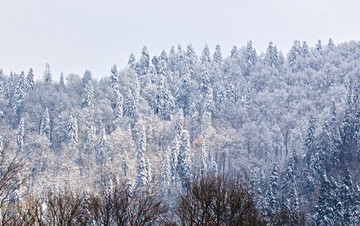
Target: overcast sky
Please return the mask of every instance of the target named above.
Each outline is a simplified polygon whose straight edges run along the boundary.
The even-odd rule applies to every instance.
[[[151,55],[159,55],[162,49],[169,50],[171,46],[180,44],[185,48],[187,44],[192,43],[197,53],[201,53],[206,42],[213,53],[216,44],[220,44],[224,56],[228,56],[232,45],[242,46],[251,39],[258,53],[265,50],[269,41],[273,41],[285,55],[295,40],[307,41],[311,47],[320,39],[326,44],[331,36],[335,43],[360,39],[360,2],[352,0],[189,0],[86,0],[0,0],[0,67],[5,73],[27,71],[32,67],[37,78],[42,76],[46,63],[50,63],[55,80],[63,70],[65,76],[70,73],[82,75],[87,68],[97,78],[108,75],[112,65],[117,64],[119,68],[124,68],[131,52],[138,58],[143,45],[147,46]]]

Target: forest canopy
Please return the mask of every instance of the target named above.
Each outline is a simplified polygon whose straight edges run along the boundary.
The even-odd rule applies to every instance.
[[[207,44],[198,56],[191,45],[174,48],[152,57],[145,46],[137,59],[132,53],[127,65],[120,70],[116,65],[109,69],[109,75],[97,81],[87,69],[82,76],[74,74],[61,75],[59,81],[54,81],[50,65],[46,65],[41,80],[35,81],[33,69],[5,74],[0,69],[0,128],[1,144],[7,144],[9,155],[25,161],[22,172],[17,179],[22,186],[11,186],[12,203],[22,203],[30,197],[52,193],[51,199],[65,191],[95,193],[104,188],[114,188],[123,183],[135,189],[147,189],[154,186],[164,194],[165,202],[176,215],[175,202],[191,185],[195,185],[198,176],[225,175],[228,179],[240,178],[247,183],[257,212],[269,221],[282,214],[299,219],[302,213],[307,224],[324,225],[342,224],[349,225],[359,224],[360,204],[359,172],[360,152],[360,110],[359,106],[360,54],[360,42],[352,41],[335,45],[331,38],[325,45],[320,40],[313,46],[296,40],[286,55],[279,51],[274,43],[270,42],[264,53],[258,53],[250,41],[243,47],[234,46],[229,55],[223,54],[218,44],[212,54]],[[24,182],[20,175],[27,175]]]

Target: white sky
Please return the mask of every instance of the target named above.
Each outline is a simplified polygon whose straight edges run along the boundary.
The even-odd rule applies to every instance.
[[[162,49],[169,50],[171,46],[181,44],[184,49],[188,43],[192,43],[197,53],[201,53],[206,42],[213,53],[216,44],[220,44],[224,56],[228,56],[233,45],[242,46],[251,39],[258,53],[265,50],[269,41],[273,41],[285,55],[295,40],[307,41],[311,47],[320,39],[326,44],[331,36],[335,43],[360,39],[360,2],[353,0],[192,0],[131,0],[127,1],[117,0],[0,0],[0,66],[5,73],[27,71],[32,67],[37,78],[41,77],[46,63],[50,63],[53,74],[56,80],[62,71],[66,75],[73,72],[82,76],[86,69],[91,70],[94,76],[98,78],[108,74],[112,65],[117,64],[119,68],[124,68],[132,51],[139,58],[142,46],[146,45],[151,55],[159,55]]]

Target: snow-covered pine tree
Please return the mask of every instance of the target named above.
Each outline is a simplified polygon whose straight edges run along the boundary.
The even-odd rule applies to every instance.
[[[247,62],[253,64],[251,65],[255,65],[257,61],[257,55],[256,51],[253,47],[252,41],[251,40],[247,42],[245,58]]]
[[[206,44],[202,52],[201,58],[201,62],[204,64],[209,62],[211,61],[210,56],[210,51],[208,45]]]
[[[118,90],[119,88],[119,74],[116,64],[111,68],[110,80],[111,88],[114,90]]]
[[[237,59],[239,56],[239,52],[237,46],[234,45],[232,49],[231,48],[231,52],[230,57],[233,59]]]
[[[194,49],[192,45],[190,43],[187,47],[186,56],[185,54],[186,61],[190,75],[194,76],[195,66],[197,62],[197,57]]]
[[[183,130],[179,147],[179,151],[177,159],[177,165],[176,167],[180,182],[184,188],[187,186],[190,181],[191,174],[190,167],[191,166],[190,159],[190,148],[188,131],[187,130]]]
[[[171,94],[166,87],[167,86],[164,87],[160,82],[157,87],[155,95],[155,100],[154,113],[159,115],[159,116],[162,120],[166,120],[171,121],[172,116],[175,106],[173,98]]]
[[[150,57],[146,46],[144,46],[142,50],[141,56],[139,64],[139,70],[138,74],[140,75],[144,75],[148,73],[149,65],[150,67]]]
[[[3,73],[2,69],[0,69],[0,100],[3,99],[5,99],[6,87],[6,79]]]
[[[327,46],[329,51],[333,51],[335,49],[335,45],[332,38],[330,38],[328,42],[328,45]]]
[[[123,97],[119,90],[113,90],[114,99],[113,108],[114,115],[115,119],[117,119],[122,118],[123,114],[123,101],[124,103]]]
[[[339,131],[339,127],[337,121],[336,108],[335,101],[332,101],[332,103],[330,111],[331,118],[329,124],[329,132],[331,141],[330,146],[329,154],[330,156],[329,161],[331,165],[336,165],[340,161],[339,158],[339,147],[341,143],[341,140]]]
[[[17,81],[16,86],[14,91],[13,104],[13,109],[18,113],[19,108],[26,94],[26,80],[24,72],[22,71],[19,76],[19,78]]]
[[[271,188],[273,193],[277,192],[279,185],[279,181],[278,168],[276,163],[274,163],[273,169],[271,174],[269,178],[269,185]]]
[[[26,90],[27,94],[29,94],[34,90],[35,86],[34,77],[33,70],[31,67],[27,75],[26,80]]]
[[[315,213],[313,217],[313,222],[312,220],[313,225],[332,225],[333,223],[332,219],[334,215],[333,210],[330,206],[331,200],[331,191],[330,182],[328,181],[326,173],[324,173],[321,178],[321,182],[320,193],[317,204],[315,207]]]
[[[273,194],[272,189],[270,185],[266,191],[265,196],[265,208],[264,206],[265,211],[265,215],[267,216],[265,218],[269,223],[272,218],[276,210],[276,201]]]
[[[63,72],[61,72],[60,76],[59,85],[61,89],[65,88],[65,85]]]
[[[235,88],[234,84],[231,82],[230,82],[226,89],[226,99],[228,102],[232,104],[236,103],[237,99],[236,89]]]
[[[78,142],[78,127],[77,118],[75,116],[71,115],[70,114],[70,118],[67,125],[67,139],[70,144],[71,145],[75,147],[77,146]]]
[[[50,120],[49,111],[47,107],[46,107],[42,117],[41,119],[40,126],[40,135],[45,136],[49,141],[50,139],[50,132],[51,134],[50,128],[51,130],[50,124]]]
[[[132,52],[129,57],[128,64],[127,63],[128,67],[129,67],[133,69],[136,69],[136,59],[134,54]]]
[[[170,180],[169,175],[170,171],[169,164],[169,158],[168,153],[165,148],[165,150],[162,153],[161,170],[161,183],[162,189],[164,193],[162,194],[167,195],[169,191]]]
[[[218,63],[216,64],[221,64],[223,60],[223,59],[220,46],[221,45],[217,44],[216,47],[215,51],[213,55],[213,58],[214,62]]]
[[[352,211],[354,208],[354,202],[353,198],[354,190],[352,179],[350,172],[351,171],[347,168],[343,182],[341,186],[340,195],[340,201],[342,205],[342,217],[343,215],[342,223],[344,223],[344,225],[351,225],[351,223],[353,215]]]
[[[151,166],[149,162],[149,158],[145,155],[145,167],[146,183],[147,188],[150,184],[152,179],[152,173]]]
[[[301,56],[302,57],[303,52],[301,46],[301,45],[299,40],[295,40],[293,45],[291,49],[288,54],[287,59],[287,60],[292,71],[293,72],[295,72],[299,69],[298,60]]]
[[[18,150],[22,152],[23,154],[24,148],[24,143],[25,129],[25,125],[24,118],[21,118],[20,121],[18,128],[17,137],[17,142]]]
[[[102,128],[99,142],[97,145],[96,150],[95,157],[97,165],[101,167],[105,166],[105,163],[106,165],[108,158],[107,160],[108,154],[108,149],[106,141],[107,140],[105,128]]]
[[[94,106],[94,93],[93,82],[91,76],[91,72],[87,70],[86,71],[84,75],[85,84],[84,91],[82,95],[82,108],[87,108],[92,109]]]
[[[46,86],[51,86],[52,84],[52,74],[50,69],[50,65],[47,63],[45,67],[45,71],[43,76],[44,82]]]
[[[171,184],[175,184],[177,180],[177,170],[176,172],[177,158],[178,154],[179,144],[177,137],[175,137],[172,142],[171,146],[170,147],[170,164],[169,162],[170,168],[170,178]]]
[[[201,82],[199,86],[200,90],[203,95],[206,95],[209,88],[211,84],[210,85],[209,73],[207,69],[205,67],[203,71],[201,74]]]
[[[273,42],[269,42],[268,49],[267,47],[266,53],[264,58],[265,64],[271,67],[275,67],[274,68],[278,66],[278,60],[279,54],[276,46],[272,44],[274,43]]]
[[[185,115],[187,115],[189,106],[190,92],[190,88],[189,84],[190,80],[191,80],[189,75],[187,74],[185,74],[182,79],[182,83],[178,90],[176,94],[176,102],[179,108],[182,108]]]
[[[320,55],[323,53],[322,47],[322,43],[321,40],[318,40],[317,44],[315,46],[316,53]]]
[[[93,126],[91,126],[88,134],[87,137],[86,145],[85,150],[85,154],[90,155],[90,154],[94,154],[95,150],[95,144],[94,140],[95,136],[95,127]]]
[[[123,104],[123,116],[128,117],[134,119],[136,119],[138,116],[138,112],[136,104],[136,101],[130,89],[128,89],[127,95]]]
[[[204,134],[203,137],[201,147],[200,155],[199,168],[199,172],[201,176],[206,176],[206,174],[208,170],[208,155],[206,151],[206,147]]]
[[[213,95],[213,91],[212,88],[209,88],[203,102],[204,104],[202,111],[202,113],[209,112],[213,112],[215,111],[215,107]]]
[[[145,156],[146,148],[146,140],[145,129],[143,128],[139,135],[139,138],[136,150],[136,164],[137,168],[136,183],[136,187],[140,188],[145,187],[148,183],[147,178],[148,180],[148,176],[147,167]]]
[[[306,41],[303,41],[302,48],[302,57],[304,57],[304,58],[309,56],[310,52],[309,47]]]
[[[310,154],[314,147],[315,133],[315,117],[312,115],[311,115],[309,120],[307,134],[306,132],[305,144],[305,148],[306,152]]]

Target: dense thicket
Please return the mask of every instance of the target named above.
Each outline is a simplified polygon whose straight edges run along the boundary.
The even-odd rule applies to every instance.
[[[166,198],[167,205],[175,206],[177,191],[187,188],[197,175],[218,174],[236,178],[245,169],[250,175],[250,190],[257,194],[254,198],[256,209],[271,219],[287,212],[303,212],[307,224],[359,224],[360,198],[359,180],[360,142],[359,78],[360,43],[354,41],[335,45],[331,39],[324,45],[320,41],[312,48],[305,42],[296,41],[285,57],[272,41],[264,53],[258,54],[250,41],[242,48],[234,46],[229,57],[224,57],[218,44],[212,56],[207,44],[199,57],[191,46],[171,48],[169,52],[164,51],[158,56],[151,56],[144,46],[138,61],[132,53],[126,68],[119,71],[116,65],[109,70],[109,76],[97,81],[88,70],[82,76],[71,74],[57,82],[52,77],[50,66],[46,65],[42,81],[34,81],[34,71],[4,74],[0,70],[0,133],[3,140],[9,140],[11,146],[21,158],[26,159],[25,172],[31,177],[19,191],[19,203],[23,194],[46,194],[48,190],[55,192],[65,190],[94,192],[100,190],[99,185],[105,183],[110,188],[120,181],[126,180],[133,188],[146,188],[156,183]]]

